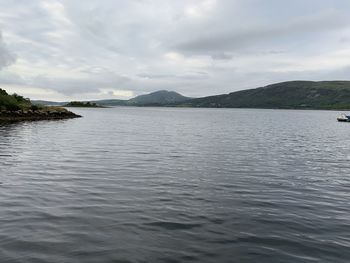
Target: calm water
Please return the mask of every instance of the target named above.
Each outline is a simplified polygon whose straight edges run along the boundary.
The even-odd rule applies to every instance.
[[[336,122],[337,112],[229,109],[110,108],[106,109],[74,109],[85,118],[62,121],[20,123],[0,126],[0,262],[227,262],[350,262],[350,124]]]

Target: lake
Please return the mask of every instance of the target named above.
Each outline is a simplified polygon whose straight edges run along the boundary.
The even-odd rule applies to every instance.
[[[60,121],[47,121],[0,124],[0,262],[240,262],[333,262],[350,262],[350,123],[337,123],[338,112],[320,111],[233,109],[144,108],[121,107],[101,109],[71,109],[85,118]]]

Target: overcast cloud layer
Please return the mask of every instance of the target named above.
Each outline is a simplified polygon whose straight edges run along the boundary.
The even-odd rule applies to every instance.
[[[295,0],[291,1],[269,0],[114,0],[0,0],[0,87],[12,92],[17,92],[34,99],[63,100],[80,99],[125,98],[162,89],[173,90],[194,97],[225,93],[248,88],[254,88],[276,82],[296,79],[317,80],[350,79],[350,0]]]

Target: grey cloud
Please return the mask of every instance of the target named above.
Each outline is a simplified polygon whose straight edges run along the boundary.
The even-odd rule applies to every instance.
[[[209,78],[209,74],[206,72],[187,72],[183,74],[176,74],[178,75],[172,74],[161,74],[143,73],[136,75],[141,78],[150,79],[164,79],[181,80],[179,79],[186,80],[194,80],[205,79]]]
[[[233,57],[233,55],[225,53],[217,53],[210,56],[215,60],[231,60]]]
[[[230,92],[241,89],[259,86],[278,81],[293,79],[347,78],[348,70],[343,68],[349,52],[347,45],[350,26],[348,16],[350,9],[350,2],[339,0],[295,0],[291,1],[269,0],[226,0],[214,1],[209,7],[202,4],[211,1],[165,0],[141,0],[137,1],[121,0],[86,0],[83,5],[81,0],[28,0],[24,6],[23,0],[1,1],[0,23],[6,36],[5,42],[0,37],[0,84],[19,85],[50,89],[66,95],[84,99],[84,95],[94,96],[101,88],[130,90],[137,94],[153,91],[159,89],[172,89],[193,97]],[[16,67],[4,67],[15,62],[12,52],[18,57]],[[318,68],[320,60],[323,67]],[[185,12],[191,6],[191,12]]]
[[[349,43],[350,41],[350,37],[344,37],[346,36],[342,37],[341,37],[339,41],[341,43]]]
[[[350,21],[341,13],[333,11],[328,11],[328,12],[300,18],[297,20],[290,21],[280,24],[271,24],[246,28],[238,29],[227,29],[223,31],[218,30],[213,32],[207,32],[194,38],[179,43],[174,46],[175,49],[186,53],[212,54],[219,51],[232,51],[244,49],[252,46],[256,47],[261,45],[277,43],[283,41],[285,46],[289,42],[303,41],[312,35],[319,34],[323,34],[330,30],[339,30],[339,28],[344,28],[350,25]]]
[[[16,58],[9,50],[7,46],[5,44],[3,40],[1,30],[0,33],[0,70],[3,68],[12,64],[15,62]]]
[[[0,84],[18,85],[26,85],[26,81],[19,75],[15,73],[9,72],[0,71]]]
[[[75,79],[69,78],[54,78],[50,76],[44,75],[39,75],[35,77],[26,83],[35,87],[52,89],[62,94],[69,96],[80,94],[94,93],[98,93],[101,89],[108,88],[116,89],[124,87],[129,84],[132,80],[126,77],[113,74],[94,74],[94,76],[89,75],[82,78]]]

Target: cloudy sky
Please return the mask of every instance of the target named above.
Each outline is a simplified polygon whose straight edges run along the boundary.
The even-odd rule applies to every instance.
[[[12,93],[16,92],[34,99],[56,100],[118,98],[126,99],[138,95],[161,89],[173,90],[188,96],[196,97],[230,92],[238,90],[257,87],[280,81],[303,79],[316,80],[350,79],[350,0],[344,0],[131,0],[0,0],[0,87]]]

